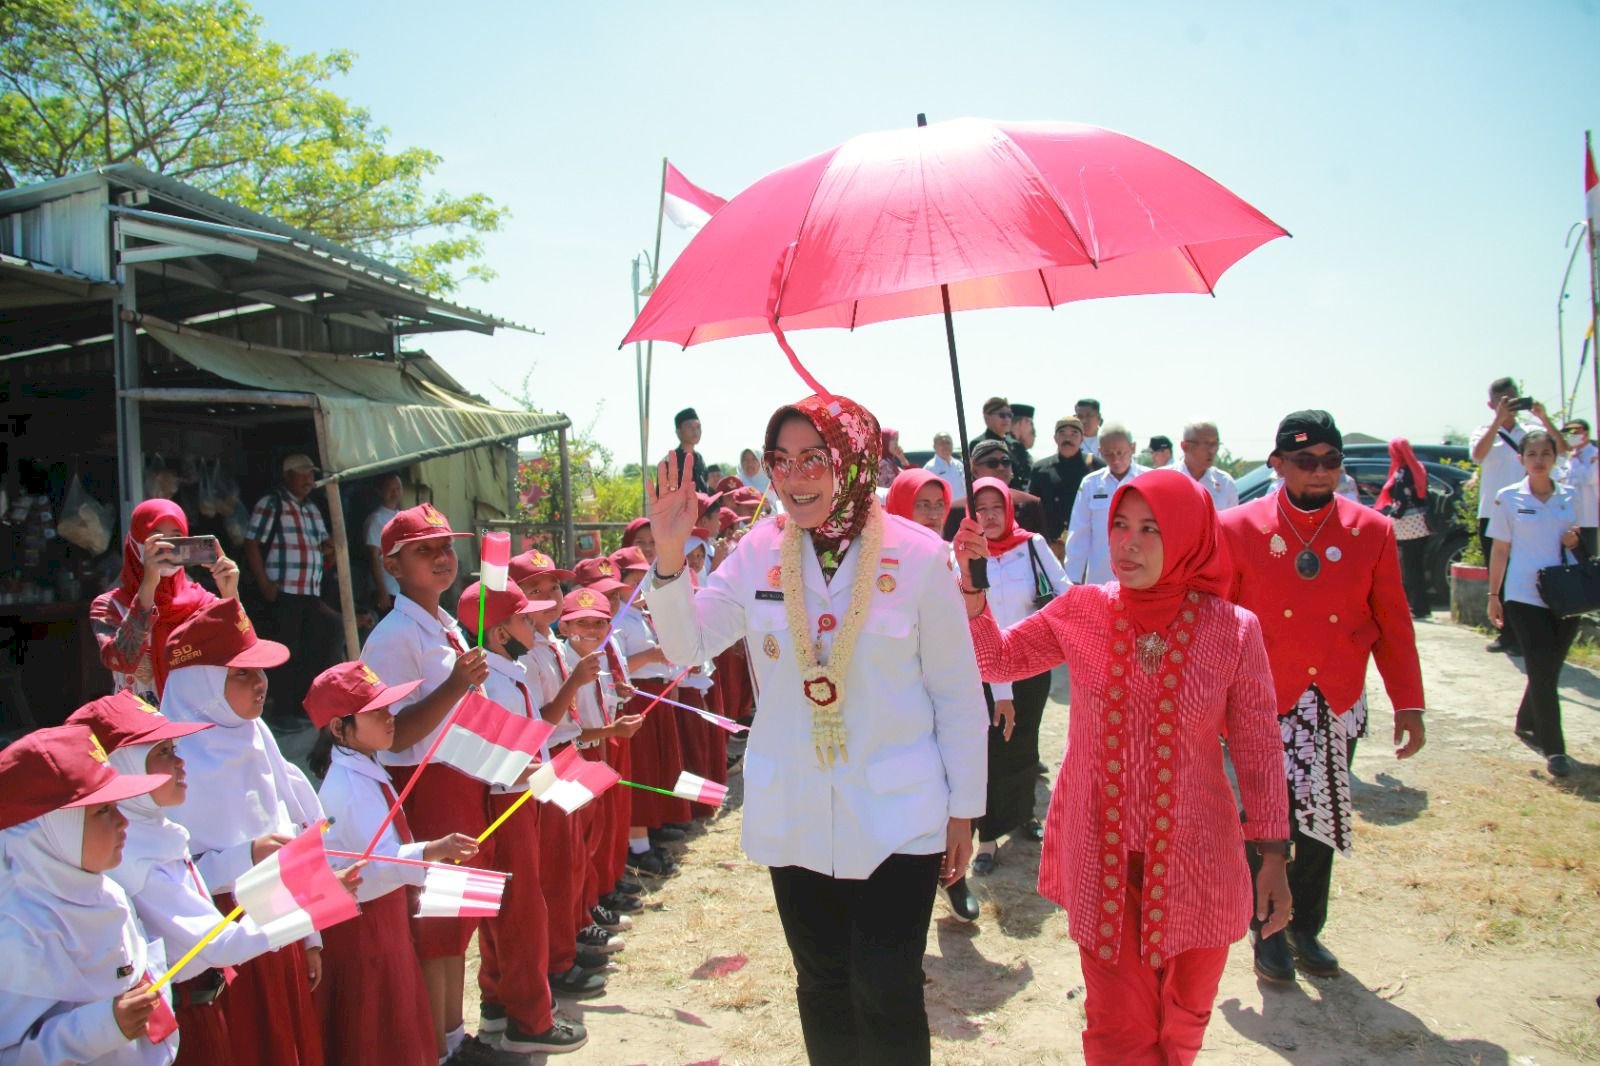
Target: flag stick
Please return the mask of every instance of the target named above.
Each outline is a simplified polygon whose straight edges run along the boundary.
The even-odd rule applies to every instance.
[[[484,645],[484,626],[486,607],[486,585],[480,580],[479,585],[478,608],[477,647],[481,649]]]
[[[170,967],[148,990],[152,992],[158,991],[173,979],[176,973],[193,960],[200,952],[205,947],[224,931],[228,925],[240,917],[244,910],[243,905],[237,905],[225,917],[204,936],[175,964]]]
[[[404,801],[419,781],[422,771],[432,758],[455,722],[462,706],[462,701],[458,701],[447,717],[421,761],[415,768],[411,777],[402,789],[361,856],[363,860],[369,858],[385,832],[393,822]]]
[[[614,615],[604,637],[598,645],[602,648],[608,644],[622,615],[632,607],[645,585],[649,576],[647,573],[634,587],[632,592],[622,608]]]
[[[733,719],[723,716],[702,708],[697,708],[687,704],[664,698],[658,698],[659,702],[701,715],[737,725],[739,729],[748,729]]]
[[[647,714],[651,709],[663,700],[667,692],[671,691],[695,668],[691,665],[678,674],[645,708],[639,712],[640,716]]]
[[[481,844],[496,830],[514,814],[519,810],[521,806],[534,796],[534,792],[530,789],[525,791],[519,798],[476,837],[477,843]]]
[[[638,789],[650,791],[671,797],[678,798],[676,793],[671,791],[630,781],[625,779],[619,779],[617,783]]]
[[[383,862],[438,870],[453,871],[459,869],[456,865],[404,858],[397,856],[388,856],[372,854],[365,861]],[[331,857],[361,860],[362,856],[358,853],[338,850],[328,850],[324,853]],[[494,870],[482,870],[483,873],[499,877],[509,878],[513,875],[509,872]],[[477,839],[481,842],[483,836],[488,836],[489,829]]]
[[[1596,220],[1591,216],[1587,220],[1591,275],[1591,312],[1590,333],[1596,348],[1597,356],[1600,356],[1600,245],[1597,241]],[[1600,419],[1600,357],[1594,359],[1594,387],[1597,419]],[[1591,132],[1586,130],[1585,137],[1586,158],[1590,163],[1594,159]]]

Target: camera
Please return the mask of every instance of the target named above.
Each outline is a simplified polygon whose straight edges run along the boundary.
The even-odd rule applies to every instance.
[[[1511,400],[1508,406],[1512,411],[1530,411],[1535,401],[1532,397],[1519,397]]]

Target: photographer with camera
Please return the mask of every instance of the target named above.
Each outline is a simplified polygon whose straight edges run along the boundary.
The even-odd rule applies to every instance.
[[[1566,453],[1566,440],[1548,416],[1543,405],[1532,399],[1521,397],[1518,384],[1511,377],[1502,377],[1489,384],[1488,406],[1494,413],[1493,420],[1473,433],[1470,444],[1470,456],[1479,466],[1478,534],[1485,560],[1491,559],[1492,544],[1487,531],[1495,500],[1501,490],[1519,481],[1524,475],[1520,451],[1522,439],[1534,424],[1518,416],[1529,411],[1551,436],[1556,444],[1558,456]],[[1486,648],[1490,651],[1521,655],[1520,649],[1512,631],[1506,630]]]

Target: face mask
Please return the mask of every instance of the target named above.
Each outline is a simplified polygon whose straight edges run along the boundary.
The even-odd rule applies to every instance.
[[[1566,441],[1569,447],[1574,448],[1581,448],[1587,441],[1586,435],[1574,433],[1566,435]]]
[[[514,637],[507,637],[504,643],[505,652],[508,657],[514,661],[519,660],[529,652],[529,647],[516,640]]]

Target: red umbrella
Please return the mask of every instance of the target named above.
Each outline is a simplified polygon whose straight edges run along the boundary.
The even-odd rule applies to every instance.
[[[765,176],[718,210],[665,274],[622,344],[648,339],[690,344],[771,330],[801,377],[818,393],[829,394],[798,361],[783,335],[785,330],[856,325],[944,312],[963,457],[969,453],[951,311],[1000,306],[1050,306],[1086,298],[1153,293],[1211,293],[1218,278],[1240,258],[1286,231],[1200,171],[1148,144],[1102,128],[1072,123],[1004,123],[967,119],[924,125],[867,134]]]

